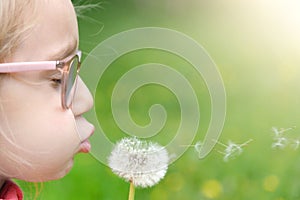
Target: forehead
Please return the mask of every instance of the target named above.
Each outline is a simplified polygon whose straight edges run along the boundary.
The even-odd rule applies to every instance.
[[[33,61],[46,60],[61,59],[76,51],[78,43],[78,31],[76,15],[72,4],[70,0],[38,0],[36,6],[35,11],[34,26],[28,33],[25,37],[21,44],[17,49],[13,57],[13,61]],[[26,19],[24,19],[25,23],[26,23]],[[32,22],[27,22],[28,24]]]

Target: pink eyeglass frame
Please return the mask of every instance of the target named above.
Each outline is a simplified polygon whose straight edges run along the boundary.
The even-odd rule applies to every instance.
[[[74,54],[60,61],[45,61],[23,62],[1,63],[0,64],[0,73],[6,73],[23,72],[27,71],[46,70],[59,70],[63,75],[62,81],[61,100],[62,108],[67,109],[71,106],[71,102],[69,106],[66,99],[66,89],[67,91],[66,82],[67,84],[66,77],[68,76],[71,63],[76,56],[78,59],[77,73],[78,75],[81,63],[81,54],[82,54],[80,50],[78,50],[74,56]],[[76,79],[75,82],[77,82]]]
[[[73,56],[78,56],[79,61],[80,63],[81,57],[82,52],[78,50],[75,55],[72,55],[60,61],[44,61],[24,62],[20,62],[4,63],[0,63],[0,73],[5,73],[22,72],[26,71],[45,70],[53,70],[60,69],[64,68],[65,65],[75,57]]]

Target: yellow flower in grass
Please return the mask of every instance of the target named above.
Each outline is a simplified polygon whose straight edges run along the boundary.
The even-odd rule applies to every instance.
[[[201,191],[202,193],[206,198],[213,199],[220,197],[223,191],[223,188],[220,182],[214,179],[211,179],[206,181],[201,188]]]
[[[263,181],[263,186],[264,190],[270,192],[274,192],[277,188],[279,184],[279,178],[275,175],[271,175],[266,177],[265,177]]]

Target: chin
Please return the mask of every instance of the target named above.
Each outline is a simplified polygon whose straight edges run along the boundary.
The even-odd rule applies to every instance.
[[[73,166],[74,161],[73,160],[72,158],[66,165],[63,166],[65,167],[60,168],[60,170],[55,173],[53,173],[53,174],[46,177],[45,178],[42,182],[47,181],[57,180],[62,178],[66,176],[71,170]]]
[[[38,169],[36,168],[23,168],[22,172],[23,173],[12,177],[17,179],[22,180],[29,182],[43,182],[61,179],[69,173],[73,166],[74,161],[71,159],[65,164],[59,168],[53,169],[55,168],[49,169],[50,168],[47,169],[42,167]]]
[[[73,166],[74,162],[72,158],[66,165],[62,171],[61,169],[61,172],[57,174],[59,175],[55,178],[53,179],[60,179],[67,175],[71,170]]]

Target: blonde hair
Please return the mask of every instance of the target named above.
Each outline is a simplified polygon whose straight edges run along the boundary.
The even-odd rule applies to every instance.
[[[0,63],[5,62],[10,59],[16,49],[26,38],[26,33],[33,27],[35,23],[34,19],[35,15],[35,5],[39,0],[0,0],[0,59]],[[25,160],[14,153],[0,147],[0,153],[4,152],[10,156],[12,162],[21,162],[25,165],[31,165],[25,161]],[[0,139],[4,139],[11,143],[13,143],[12,139],[7,138],[6,134],[4,134],[0,126]],[[4,114],[2,109],[1,96],[0,99],[0,114]],[[0,74],[0,81],[2,81],[2,74]],[[4,173],[0,166],[0,173]],[[5,123],[4,121],[0,123]]]
[[[40,0],[0,0],[0,63],[5,62],[10,58],[16,48],[26,39],[26,35],[35,24],[35,11],[36,5]],[[83,0],[73,0],[74,7],[77,15],[80,18],[87,18],[92,19],[88,17],[83,13],[90,11],[94,9],[98,9],[102,8],[101,2],[95,3],[91,3],[87,1]]]
[[[0,0],[0,58],[0,62],[4,62],[12,55],[14,51],[22,41],[25,37],[25,33],[34,25],[33,19],[34,19],[33,15],[34,11],[34,7],[36,0]]]

